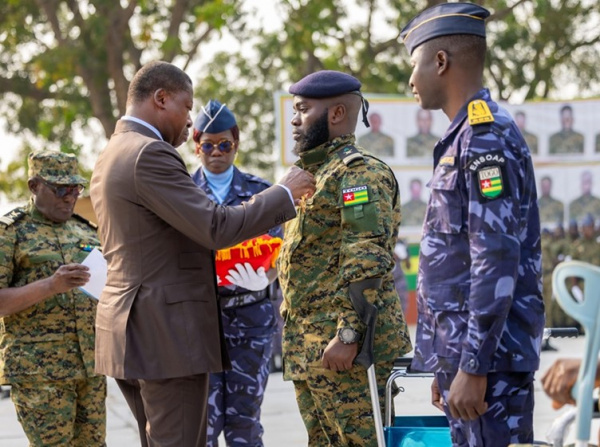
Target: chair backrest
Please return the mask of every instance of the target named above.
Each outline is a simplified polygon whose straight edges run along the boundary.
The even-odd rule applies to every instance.
[[[577,381],[571,393],[577,402],[576,435],[576,446],[587,445],[589,440],[593,406],[592,397],[600,348],[600,268],[588,263],[577,261],[568,261],[558,264],[554,271],[552,280],[553,290],[558,302],[565,312],[580,323],[585,331],[585,348]],[[570,291],[566,281],[571,278],[581,278],[584,282],[583,300],[579,301]]]

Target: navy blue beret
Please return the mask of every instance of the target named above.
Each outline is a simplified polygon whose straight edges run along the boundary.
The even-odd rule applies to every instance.
[[[308,75],[301,79],[301,80],[290,86],[289,91],[290,94],[311,98],[323,98],[337,96],[348,93],[357,92],[361,89],[361,84],[359,80],[352,76],[343,72],[328,70],[323,70]]]
[[[234,127],[237,123],[234,115],[225,105],[215,100],[209,100],[207,104],[203,107],[194,122],[194,129],[201,132],[215,134],[228,130]]]
[[[581,226],[593,226],[595,225],[595,221],[593,216],[589,213],[587,213],[583,218],[581,222]]]
[[[435,38],[448,35],[464,34],[480,36],[485,38],[485,20],[490,14],[488,10],[478,5],[470,3],[443,3],[427,9],[421,12],[408,23],[401,32],[400,36],[411,55],[415,48],[424,43]]]

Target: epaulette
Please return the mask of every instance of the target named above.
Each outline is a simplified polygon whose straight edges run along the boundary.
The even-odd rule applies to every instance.
[[[469,125],[473,126],[473,133],[476,134],[488,132],[495,120],[494,117],[485,101],[481,99],[477,99],[470,102],[467,108]]]
[[[7,227],[12,225],[17,222],[28,214],[23,208],[15,208],[5,215],[0,217],[0,222]]]
[[[75,213],[73,213],[72,216],[74,218],[85,224],[86,224],[95,230],[99,229],[98,228],[97,224],[94,223],[80,215]]]
[[[364,161],[363,155],[353,146],[348,145],[344,147],[337,152],[338,155],[342,161],[346,166],[350,165],[353,162],[357,160]]]

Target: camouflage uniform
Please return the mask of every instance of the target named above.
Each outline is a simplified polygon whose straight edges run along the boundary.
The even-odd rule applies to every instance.
[[[402,205],[402,226],[421,226],[425,215],[427,204],[420,200],[414,200],[414,199]]]
[[[583,153],[584,145],[584,136],[580,133],[573,130],[562,130],[550,136],[549,147],[549,154],[579,154]]]
[[[369,132],[358,138],[358,144],[362,147],[368,148],[369,152],[378,157],[381,156],[390,157],[394,157],[394,142],[393,138],[381,132]]]
[[[529,149],[531,154],[533,155],[537,155],[538,153],[538,137],[534,134],[526,130],[521,131],[521,132]]]
[[[549,296],[552,301],[550,305],[546,309],[546,326],[551,327],[581,327],[580,323],[565,313],[558,303],[553,295],[552,280],[552,274],[557,264],[568,259],[570,255],[572,245],[576,243],[580,238],[575,239],[568,235],[561,237],[556,237],[549,242],[547,250],[544,250],[542,259],[543,263],[543,283],[544,299],[546,304]]]
[[[589,263],[596,266],[600,266],[600,244],[595,236],[591,238],[587,238],[584,235],[572,243],[570,253],[572,259]]]
[[[564,220],[564,206],[562,202],[549,196],[543,196],[538,198],[538,203],[540,218],[541,223],[555,223],[560,222],[561,224]]]
[[[260,291],[252,291],[236,286],[223,286],[218,288],[224,334],[232,366],[232,370],[210,374],[208,409],[207,446],[218,446],[218,436],[223,432],[228,446],[242,446],[257,447],[262,446],[263,427],[260,422],[261,406],[268,378],[273,337],[277,327],[277,317],[268,292],[270,288]],[[234,172],[230,190],[221,205],[229,206],[238,205],[249,200],[254,195],[268,188],[270,183],[260,178],[240,171],[234,166]],[[201,167],[192,176],[195,183],[206,192],[209,198],[215,202],[219,202],[212,192]],[[283,237],[283,228],[275,227],[268,233],[274,237]]]
[[[544,308],[541,290],[541,257],[540,226],[532,161],[526,145],[511,116],[491,100],[488,89],[481,89],[469,104],[460,109],[446,133],[434,149],[434,174],[429,184],[431,191],[420,248],[417,335],[413,369],[436,372],[441,392],[446,393],[449,382],[459,369],[469,374],[488,376],[488,411],[484,417],[471,422],[450,419],[455,446],[459,439],[470,438],[482,429],[481,438],[486,439],[492,433],[521,433],[494,445],[506,445],[510,442],[530,442],[531,422],[532,402],[522,402],[522,390],[531,390],[532,372],[539,368],[539,357],[544,321]],[[513,403],[520,409],[518,417],[506,419],[506,412]],[[493,387],[496,380],[509,385],[505,387]],[[471,125],[468,121],[478,119],[481,123]],[[481,441],[468,445],[488,445]]]
[[[590,214],[596,219],[600,219],[600,199],[592,195],[582,195],[576,199],[571,202],[569,206],[569,215],[570,219],[574,219],[579,222],[586,214]]]
[[[407,157],[430,157],[432,153],[434,147],[440,138],[430,133],[426,134],[421,134],[419,133],[407,139]]]
[[[53,296],[23,311],[0,318],[0,383],[12,385],[11,395],[20,422],[32,446],[64,445],[85,447],[105,445],[105,413],[106,379],[94,373],[94,325],[97,302],[78,289]],[[49,277],[63,264],[82,262],[88,254],[89,247],[100,245],[94,228],[84,218],[74,215],[64,223],[55,223],[47,219],[30,203],[27,207],[17,208],[3,218],[0,227],[0,288],[20,287],[40,279]]]
[[[294,381],[300,411],[307,428],[310,446],[376,446],[376,440],[366,370],[357,364],[350,371],[334,372],[324,369],[321,362],[322,352],[336,335],[339,328],[350,327],[363,335],[365,328],[352,305],[349,295],[349,285],[373,278],[382,278],[380,289],[367,289],[364,293],[366,299],[379,310],[374,343],[374,354],[381,398],[394,358],[411,350],[410,340],[392,275],[394,265],[393,253],[400,221],[400,201],[395,177],[387,165],[354,147],[354,136],[350,133],[301,154],[300,166],[315,175],[317,189],[314,196],[300,204],[297,217],[286,225],[284,242],[279,259],[279,276],[284,298],[282,313],[284,320],[283,344],[284,360],[284,379]]]

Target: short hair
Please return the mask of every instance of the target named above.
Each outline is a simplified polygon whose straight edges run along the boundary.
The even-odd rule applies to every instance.
[[[475,65],[483,68],[485,60],[487,49],[486,39],[484,37],[466,34],[451,35],[443,36],[433,39],[426,43],[430,52],[436,53],[439,51],[445,51],[451,56],[459,58],[461,63],[468,67]]]
[[[568,111],[572,113],[572,107],[568,104],[561,106],[560,113],[562,116],[563,112]]]
[[[146,99],[153,94],[157,90],[162,88],[171,93],[189,90],[192,86],[192,82],[189,76],[175,65],[162,61],[153,61],[145,65],[136,73],[129,86],[127,103],[138,103]]]
[[[236,125],[229,129],[227,129],[231,131],[234,142],[239,142],[239,137],[240,133],[238,125]],[[193,131],[193,135],[192,137],[194,142],[199,143],[201,139],[204,132],[200,131],[201,130],[194,129]]]

